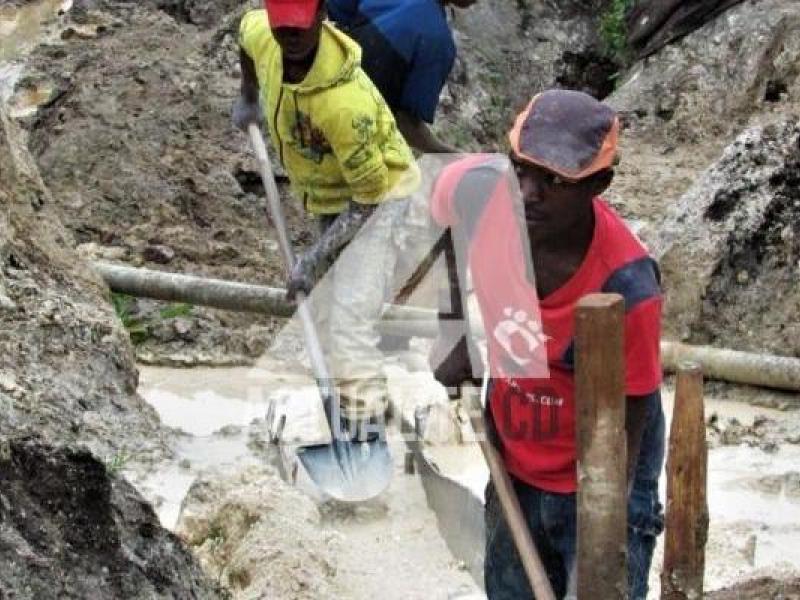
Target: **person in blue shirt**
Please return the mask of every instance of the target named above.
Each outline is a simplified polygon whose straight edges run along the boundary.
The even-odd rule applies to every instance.
[[[398,127],[408,143],[421,152],[447,153],[458,151],[435,137],[428,125],[433,123],[441,91],[454,64],[456,47],[445,11],[447,5],[466,8],[477,0],[327,0],[329,17],[362,46],[362,67],[381,93],[394,114]]]

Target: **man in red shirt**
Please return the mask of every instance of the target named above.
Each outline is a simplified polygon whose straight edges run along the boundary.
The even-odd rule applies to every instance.
[[[464,249],[487,336],[491,381],[486,412],[557,597],[568,595],[574,570],[576,535],[576,454],[574,378],[574,307],[580,298],[594,292],[620,293],[625,300],[625,372],[629,491],[629,598],[644,600],[655,539],[664,526],[657,488],[664,455],[664,420],[660,400],[661,368],[659,354],[661,298],[658,269],[646,249],[609,205],[599,197],[613,180],[619,122],[614,110],[583,93],[553,89],[536,96],[518,118],[509,136],[512,148],[509,161],[498,155],[473,156],[448,166],[437,181],[431,203],[432,216]],[[530,598],[532,594],[491,485],[487,488],[485,583],[490,600]],[[466,337],[453,344],[453,338],[438,343],[431,360],[437,379],[449,388],[475,376],[468,355],[477,356]],[[450,270],[448,295],[461,304],[458,276]],[[440,348],[455,348],[443,357]]]

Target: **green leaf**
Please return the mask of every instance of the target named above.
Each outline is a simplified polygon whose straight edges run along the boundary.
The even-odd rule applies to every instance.
[[[183,316],[187,316],[191,314],[194,307],[192,304],[184,303],[174,303],[160,310],[159,315],[164,319],[168,319]]]

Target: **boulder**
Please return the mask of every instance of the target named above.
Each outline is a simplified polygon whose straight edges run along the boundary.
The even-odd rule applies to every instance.
[[[16,438],[0,442],[0,598],[31,600],[50,598],[116,598],[149,600],[181,598],[210,599],[221,598],[218,588],[203,573],[183,543],[174,535],[161,527],[155,513],[130,484],[114,475],[86,449],[50,446],[35,438]]]
[[[176,251],[169,246],[161,244],[155,244],[145,247],[142,253],[144,260],[160,264],[169,264],[175,257]]]
[[[653,132],[675,145],[739,133],[753,113],[766,112],[788,101],[800,102],[800,38],[800,4],[792,0],[763,0],[758,2],[743,2],[729,9],[674,44],[663,47],[659,52],[635,64],[627,73],[608,102],[625,116],[629,128]]]
[[[797,285],[800,268],[800,123],[796,118],[779,124],[747,129],[724,153],[720,160],[706,171],[669,212],[657,237],[651,241],[651,249],[660,260],[666,293],[665,316],[668,334],[689,341],[779,354],[800,356],[800,289]]]

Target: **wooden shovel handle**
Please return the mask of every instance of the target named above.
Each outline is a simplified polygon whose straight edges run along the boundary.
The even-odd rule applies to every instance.
[[[513,484],[499,453],[487,436],[482,404],[479,400],[479,395],[473,386],[465,385],[462,389],[462,398],[489,470],[502,510],[532,589],[537,600],[555,600],[555,596],[524,516]]]

